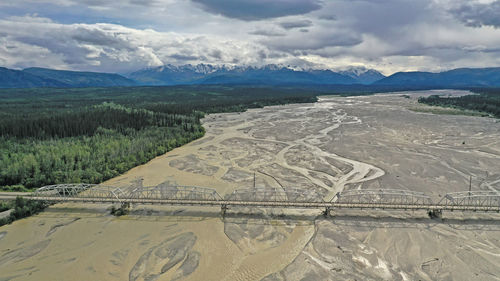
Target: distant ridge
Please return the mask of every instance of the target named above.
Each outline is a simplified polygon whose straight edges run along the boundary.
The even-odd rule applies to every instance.
[[[0,67],[0,88],[23,88],[46,87],[55,87],[59,88],[76,87],[102,87],[125,86],[133,86],[138,84],[134,81],[117,74],[90,72],[67,71],[61,70],[56,70],[44,68],[28,68],[21,71]]]
[[[129,79],[117,74],[90,72],[69,71],[61,70],[56,70],[44,68],[38,68],[35,67],[24,69],[23,72],[47,79],[54,80],[69,86],[70,87],[101,87],[124,86],[132,86],[136,85],[135,81]]]
[[[26,72],[0,67],[0,88],[20,88],[43,87],[66,87],[67,85],[58,81],[50,79],[43,78]]]
[[[380,86],[396,86],[419,87],[437,88],[470,87],[500,87],[500,67],[498,68],[461,68],[438,73],[424,72],[399,72],[373,83],[373,85]]]

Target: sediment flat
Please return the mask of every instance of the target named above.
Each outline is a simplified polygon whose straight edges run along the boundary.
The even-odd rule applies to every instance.
[[[231,209],[227,218],[223,220],[216,208],[195,208],[140,205],[133,206],[130,214],[119,218],[109,215],[108,206],[66,203],[52,206],[42,213],[0,228],[0,280],[335,280],[358,279],[393,280],[498,280],[500,276],[500,217],[496,215],[445,213],[444,220],[430,220],[424,212],[336,211],[333,217],[321,218],[320,212],[299,210],[245,210],[247,214],[237,215],[242,209]],[[437,92],[427,91],[344,98],[340,97],[323,97],[315,104],[296,104],[253,109],[243,113],[211,114],[203,120],[207,133],[203,138],[174,150],[105,183],[124,188],[133,188],[138,185],[152,186],[164,183],[215,188],[221,194],[228,194],[237,189],[250,187],[255,186],[278,188],[301,188],[313,190],[327,200],[340,191],[349,189],[384,188],[404,189],[425,192],[437,198],[448,192],[467,190],[471,174],[475,190],[500,190],[500,122],[490,118],[422,113],[409,110],[417,106],[416,97]],[[465,94],[460,91],[438,91],[447,94]]]

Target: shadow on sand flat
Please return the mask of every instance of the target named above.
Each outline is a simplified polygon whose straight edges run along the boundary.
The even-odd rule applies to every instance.
[[[348,210],[332,213],[328,218],[310,211],[301,213],[295,210],[267,210],[258,208],[234,209],[228,211],[223,218],[217,208],[199,208],[192,210],[184,208],[172,207],[155,208],[139,207],[131,210],[128,215],[116,218],[120,220],[136,220],[156,222],[193,222],[211,219],[220,219],[226,223],[263,225],[278,224],[313,225],[316,220],[328,220],[338,225],[345,226],[368,228],[430,228],[443,224],[455,229],[470,230],[500,231],[500,214],[494,213],[487,214],[471,213],[465,214],[459,212],[445,213],[441,219],[430,219],[425,212],[391,212],[375,210],[370,212],[364,211]],[[114,217],[103,207],[96,208],[86,207],[87,208],[64,207],[49,208],[38,216],[42,217],[65,218],[70,214],[76,217],[95,218]]]

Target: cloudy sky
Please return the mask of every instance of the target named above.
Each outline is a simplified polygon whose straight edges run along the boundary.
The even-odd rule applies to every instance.
[[[201,63],[239,65],[283,64],[299,68],[336,69],[351,66],[364,66],[389,74],[399,71],[437,71],[460,67],[477,67],[500,66],[500,0],[118,0],[0,0],[0,66],[18,69],[35,66],[63,69],[127,73],[138,69],[166,64],[194,64]]]

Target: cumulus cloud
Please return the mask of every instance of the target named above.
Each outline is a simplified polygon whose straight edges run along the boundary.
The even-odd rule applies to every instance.
[[[229,63],[236,61],[247,64],[256,64],[262,53],[268,52],[265,47],[247,42],[213,36],[192,35],[169,32],[158,32],[148,29],[143,30],[130,28],[114,24],[61,24],[42,19],[31,17],[22,18],[18,17],[6,20],[0,20],[0,28],[3,32],[2,41],[7,42],[0,51],[0,55],[11,66],[17,67],[38,66],[54,67],[87,70],[113,71],[123,72],[170,63],[176,64],[205,62],[218,64]],[[17,57],[22,54],[31,54],[37,53],[36,59],[22,63]]]
[[[245,0],[236,1],[232,0],[191,0],[196,3],[197,3],[205,10],[211,13],[218,14],[228,17],[244,20],[257,20],[280,17],[292,15],[298,15],[305,14],[318,9],[321,8],[320,1],[316,0]]]
[[[331,1],[309,0],[230,0],[126,0],[122,1],[100,0],[42,0],[0,1],[0,65],[17,68],[37,66],[82,70],[121,72],[133,71],[145,67],[166,64],[200,63],[262,65],[271,63],[314,68],[333,68],[354,65],[379,69],[386,74],[403,70],[440,70],[445,68],[500,65],[500,29],[492,28],[500,25],[499,0],[339,0]]]

